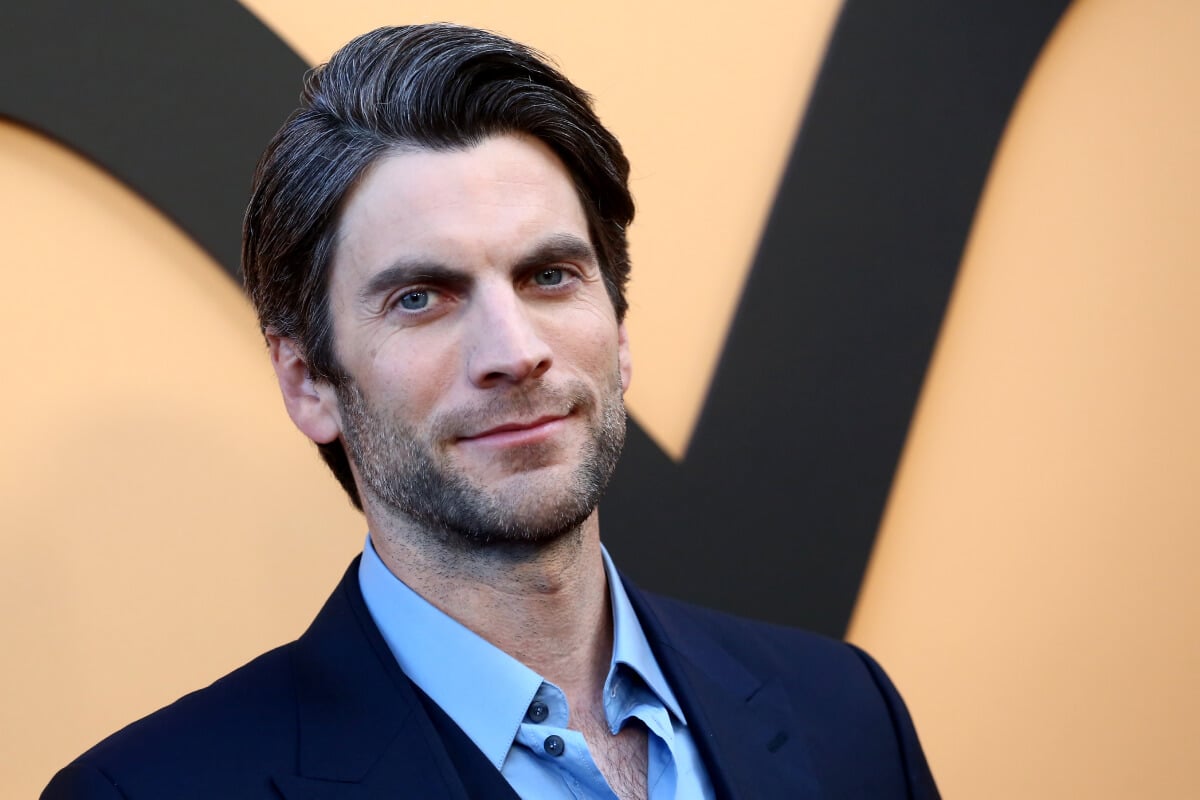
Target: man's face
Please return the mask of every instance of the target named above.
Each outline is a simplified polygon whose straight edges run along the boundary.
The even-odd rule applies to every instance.
[[[343,214],[330,283],[336,354],[350,380],[336,390],[336,420],[367,506],[478,542],[548,540],[579,526],[592,512],[614,467],[624,439],[623,387],[629,379],[628,346],[606,291],[575,186],[560,160],[538,140],[500,135],[465,151],[413,151],[392,155],[375,164],[351,196]]]

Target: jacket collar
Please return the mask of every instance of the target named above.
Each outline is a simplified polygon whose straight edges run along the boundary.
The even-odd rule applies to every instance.
[[[297,696],[299,740],[297,774],[275,776],[274,783],[287,800],[359,800],[413,796],[466,799],[468,795],[458,771],[463,767],[452,759],[415,690],[399,668],[370,617],[357,585],[357,557],[328,602],[293,648],[292,667]],[[507,784],[497,772],[496,796],[503,796]]]
[[[297,775],[276,775],[273,782],[287,800],[360,800],[413,796],[469,799],[467,785],[486,788],[486,797],[515,797],[507,783],[474,747],[450,753],[439,730],[414,687],[403,674],[371,618],[357,585],[357,557],[330,599],[292,650],[292,667],[297,696],[299,738]],[[772,796],[807,798],[821,796],[812,766],[791,720],[797,719],[788,696],[776,680],[749,670],[703,620],[712,620],[711,612],[698,612],[683,604],[641,593],[623,576],[624,585],[656,657],[681,706],[719,796],[730,800]]]
[[[642,593],[626,577],[622,580],[657,658],[688,719],[692,735],[704,759],[718,796],[730,799],[768,797],[813,798],[822,796],[806,747],[797,747],[803,732],[795,730],[796,715],[789,697],[774,676],[755,674],[714,633],[713,627],[701,621],[717,619],[716,612],[701,611],[678,602]]]

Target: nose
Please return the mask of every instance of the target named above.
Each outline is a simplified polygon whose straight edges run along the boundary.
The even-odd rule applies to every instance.
[[[513,287],[507,286],[492,291],[480,292],[475,299],[471,323],[473,340],[467,365],[471,383],[484,388],[506,383],[516,383],[540,377],[551,367],[553,352],[540,333],[533,310],[526,306]]]

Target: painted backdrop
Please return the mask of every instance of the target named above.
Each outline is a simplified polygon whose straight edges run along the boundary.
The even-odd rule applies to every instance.
[[[297,97],[301,73],[354,34],[378,25],[444,19],[492,28],[539,47],[596,97],[600,114],[628,147],[639,214],[633,230],[631,443],[603,509],[605,541],[642,585],[734,611],[847,636],[879,656],[905,694],[947,797],[1186,797],[1198,794],[1200,644],[1196,635],[1200,454],[1196,255],[1200,239],[1199,8],[1186,0],[890,4],[865,0],[742,4],[736,13],[628,2],[588,9],[537,2],[283,2],[8,2],[0,32],[0,224],[6,246],[0,328],[10,359],[0,409],[10,428],[0,455],[0,630],[4,640],[0,796],[32,797],[55,769],[103,735],[302,631],[364,538],[363,524],[283,412],[253,317],[235,282],[238,221],[255,156]]]

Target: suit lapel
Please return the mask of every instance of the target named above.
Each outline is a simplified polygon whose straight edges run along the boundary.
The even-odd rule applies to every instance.
[[[328,602],[291,651],[299,720],[298,774],[274,776],[274,783],[286,800],[368,800],[414,796],[425,798],[515,797],[505,779],[484,759],[462,750],[466,736],[448,736],[435,725],[416,690],[400,669],[371,619],[357,586],[357,558]],[[753,674],[711,632],[694,609],[642,594],[625,579],[626,588],[659,664],[679,701],[718,795],[731,800],[756,800],[769,797],[812,798],[821,794],[789,697],[768,677]]]
[[[798,719],[788,696],[770,676],[754,675],[700,623],[696,611],[684,605],[644,595],[623,578],[624,584],[660,665],[678,699],[719,796],[727,798],[814,798],[822,796],[815,771],[794,720]]]
[[[299,720],[298,775],[276,775],[273,782],[287,800],[360,800],[417,796],[466,800],[469,795],[459,771],[464,767],[452,758],[410,681],[404,676],[366,609],[357,584],[357,558],[328,602],[292,650]],[[481,759],[489,774],[469,774],[470,784],[496,787],[494,796],[501,797],[508,786],[492,765]]]

